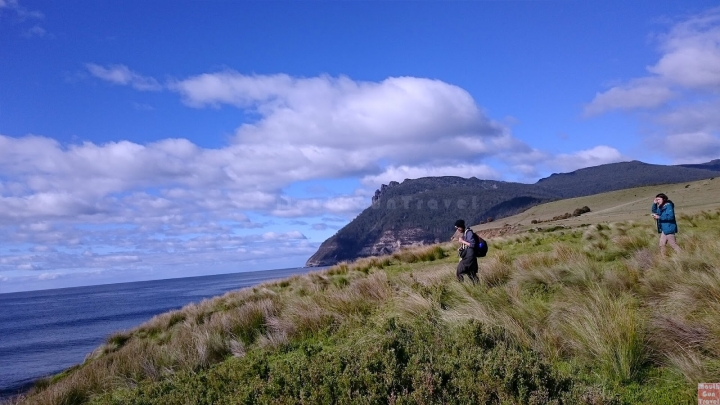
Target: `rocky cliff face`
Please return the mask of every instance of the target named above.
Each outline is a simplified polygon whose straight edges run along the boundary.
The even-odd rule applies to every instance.
[[[391,254],[403,248],[418,246],[422,246],[426,244],[439,243],[440,239],[431,239],[426,236],[427,232],[418,228],[411,229],[389,230],[384,231],[377,240],[370,243],[358,246],[353,249],[348,249],[347,246],[341,246],[336,239],[332,238],[323,243],[316,253],[306,261],[306,267],[317,267],[333,265],[339,262],[353,260],[359,257],[365,257],[386,255]]]
[[[363,257],[391,254],[403,248],[448,241],[455,230],[453,224],[458,219],[463,219],[470,223],[478,223],[488,219],[489,213],[495,218],[502,214],[510,215],[537,203],[549,200],[553,196],[543,191],[537,193],[531,185],[454,177],[440,177],[392,182],[379,188],[372,198],[371,205],[356,218],[321,245],[316,253],[308,259],[306,266],[326,266]],[[512,198],[517,195],[530,196],[527,201],[517,201]]]
[[[385,194],[388,189],[395,186],[400,185],[400,183],[396,181],[391,181],[388,185],[382,184],[380,189],[377,189],[374,194],[374,195],[371,200],[372,204],[377,204],[380,200]]]

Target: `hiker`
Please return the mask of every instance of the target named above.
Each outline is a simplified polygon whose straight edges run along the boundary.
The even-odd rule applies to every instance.
[[[665,255],[665,245],[669,244],[676,252],[680,252],[680,249],[676,242],[675,234],[677,233],[678,229],[674,212],[674,205],[672,201],[668,199],[667,195],[660,193],[655,198],[651,209],[652,211],[652,216],[656,221],[658,232],[660,235],[660,239],[659,243],[661,251],[661,254]]]
[[[467,275],[474,284],[479,283],[478,274],[478,262],[474,250],[477,242],[474,237],[471,229],[467,228],[466,229],[464,220],[459,219],[455,223],[456,231],[460,233],[459,239],[461,246],[459,249],[460,260],[458,264],[456,274],[458,281],[463,282],[464,278],[463,275]]]

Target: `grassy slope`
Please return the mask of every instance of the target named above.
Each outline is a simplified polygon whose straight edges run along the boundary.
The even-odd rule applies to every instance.
[[[655,190],[617,192],[583,201],[555,202],[555,208],[540,207],[536,215],[554,216],[588,204],[599,223],[579,228],[511,235],[492,239],[490,255],[481,261],[481,285],[461,284],[454,280],[455,252],[448,244],[340,265],[332,269],[233,292],[155,318],[131,331],[116,333],[83,364],[38,385],[36,392],[16,402],[50,404],[93,403],[101,404],[344,403],[621,403],[670,404],[695,403],[697,382],[718,380],[720,373],[720,213],[717,209],[717,182],[709,181],[663,188],[677,204],[683,252],[663,259],[657,252],[654,224],[644,218]],[[623,212],[619,207],[632,207],[629,217],[643,220],[603,223],[600,212]],[[578,218],[587,225],[591,215]],[[691,215],[694,208],[707,210]]]
[[[633,220],[653,221],[650,217],[649,212],[654,196],[661,192],[665,193],[675,203],[677,214],[694,214],[703,210],[713,209],[720,204],[720,177],[712,179],[667,185],[641,187],[605,193],[591,196],[567,199],[539,205],[517,215],[500,219],[495,223],[482,224],[472,227],[477,230],[488,230],[497,228],[499,224],[503,225],[507,224],[511,226],[516,233],[539,227],[545,227],[549,225],[561,225],[573,227],[583,224],[593,224]],[[587,205],[592,211],[579,217],[537,224],[531,224],[532,220],[544,221],[566,213],[571,213],[576,209]]]

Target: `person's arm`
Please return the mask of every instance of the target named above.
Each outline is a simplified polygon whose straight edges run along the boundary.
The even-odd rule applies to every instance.
[[[659,219],[660,209],[659,210],[659,206],[655,201],[652,206],[651,208],[652,214],[651,214],[654,219]]]
[[[671,222],[675,219],[674,209],[672,204],[666,204],[665,208],[661,212],[659,217],[660,221],[665,222]]]
[[[463,232],[459,239],[460,242],[465,246],[471,247],[472,246],[471,242],[470,242],[465,239],[465,234],[466,236],[467,232],[466,230],[465,232]]]

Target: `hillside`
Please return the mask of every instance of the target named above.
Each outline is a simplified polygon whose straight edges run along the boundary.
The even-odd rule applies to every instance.
[[[634,187],[692,181],[711,178],[719,174],[717,161],[699,165],[671,166],[655,165],[633,161],[596,166],[562,174],[554,174],[533,184],[529,184],[450,177],[437,177],[393,182],[377,191],[370,206],[352,221],[323,243],[315,254],[308,259],[306,266],[327,266],[346,260],[391,253],[403,247],[423,245],[448,240],[453,230],[452,225],[458,217],[475,224],[512,216],[534,206],[551,201],[590,195]]]
[[[603,165],[581,169],[569,173],[555,174],[538,181],[536,185],[542,186],[555,192],[562,198],[571,198],[642,186],[646,186],[684,182],[705,179],[717,176],[718,167],[710,162],[704,165],[697,165],[693,167],[681,166],[669,166],[648,164],[637,161],[630,161]]]
[[[491,235],[501,233],[516,233],[536,229],[561,226],[566,227],[576,227],[582,224],[593,225],[615,221],[639,221],[652,224],[653,219],[648,215],[654,196],[661,192],[667,194],[676,206],[676,211],[681,214],[692,215],[715,208],[720,200],[720,177],[698,181],[648,186],[615,191],[596,195],[568,199],[537,205],[523,212],[492,223],[473,225],[472,229]],[[557,220],[551,219],[585,206],[589,207],[591,212],[575,217]],[[533,220],[540,222],[533,224]]]
[[[566,228],[547,228],[491,239],[491,253],[481,261],[480,286],[455,281],[456,248],[448,244],[403,251],[240,290],[155,317],[134,330],[115,333],[81,365],[38,384],[35,392],[14,402],[18,404],[211,404],[332,403],[673,404],[695,404],[697,381],[714,381],[720,370],[720,344],[716,338],[720,332],[720,277],[720,205],[714,180],[689,184],[686,205],[705,210],[690,215],[678,204],[681,253],[663,259],[657,252],[654,224],[643,221],[605,222],[597,213],[598,224]],[[632,206],[635,190],[624,194],[594,196],[611,213]],[[538,211],[538,215],[552,214],[573,206],[557,200]]]

